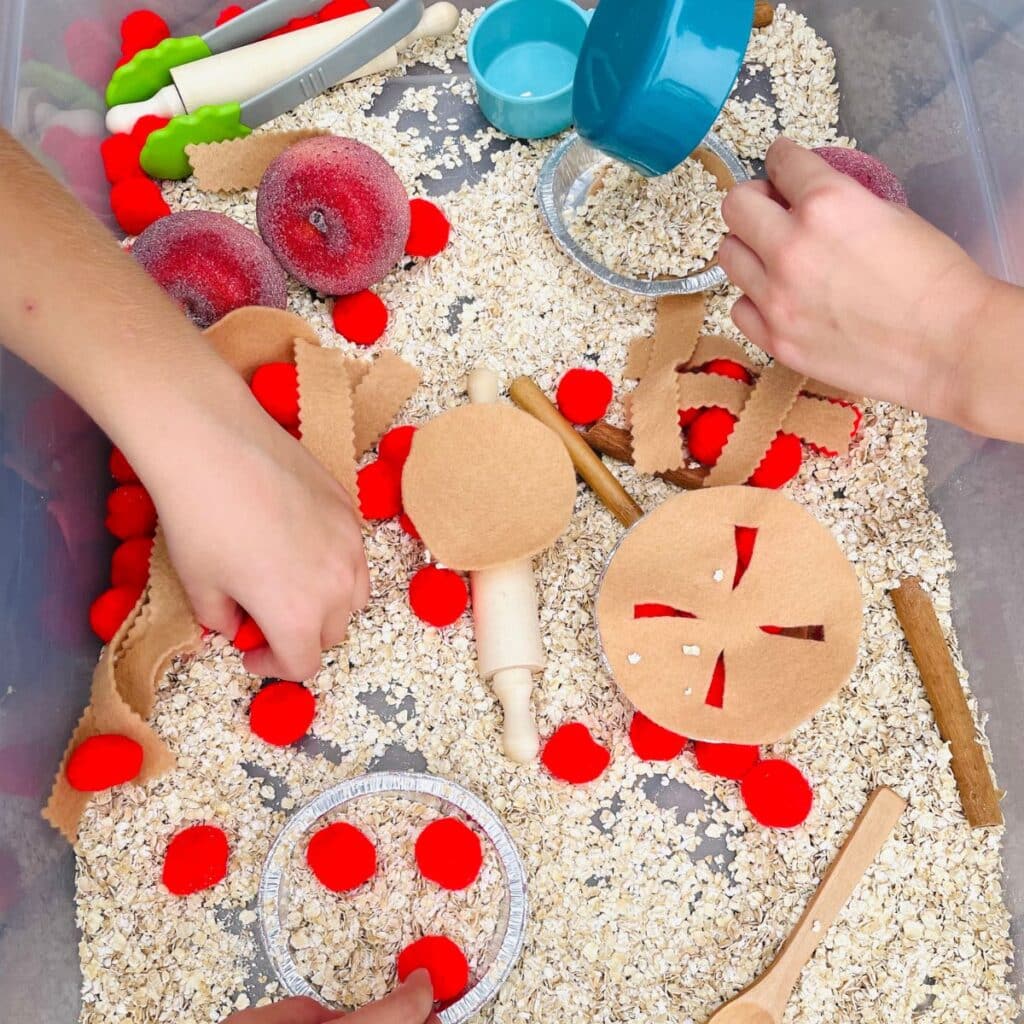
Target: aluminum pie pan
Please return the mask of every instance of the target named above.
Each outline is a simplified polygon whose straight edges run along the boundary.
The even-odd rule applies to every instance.
[[[289,996],[304,996],[322,1002],[322,998],[297,969],[289,947],[288,934],[282,923],[288,895],[287,870],[293,851],[321,818],[346,804],[367,796],[388,795],[436,802],[442,808],[454,808],[471,820],[494,846],[506,881],[507,893],[503,913],[487,970],[464,995],[436,1015],[442,1024],[463,1024],[495,997],[518,960],[523,949],[528,911],[525,868],[507,830],[492,810],[479,797],[455,783],[432,775],[408,772],[380,772],[353,778],[321,794],[294,814],[272,844],[264,864],[257,899],[261,940],[276,975]]]
[[[611,159],[584,141],[578,134],[572,133],[554,151],[543,165],[536,191],[538,204],[558,246],[580,266],[611,287],[647,297],[692,294],[716,288],[728,282],[726,274],[717,264],[684,277],[647,280],[622,275],[594,259],[570,234],[566,218],[569,211],[579,209],[591,189],[597,171]],[[738,183],[749,180],[750,175],[734,152],[715,133],[709,133],[700,146],[720,158]]]

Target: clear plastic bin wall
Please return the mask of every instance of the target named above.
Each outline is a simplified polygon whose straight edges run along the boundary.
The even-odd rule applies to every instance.
[[[39,810],[60,752],[85,700],[97,648],[85,622],[85,609],[103,584],[110,547],[101,524],[107,484],[104,441],[69,401],[5,353],[0,356],[0,966],[0,1020],[68,1024],[77,1018],[80,981],[72,896],[73,858],[65,843],[40,822]],[[1024,0],[798,0],[801,8],[837,49],[845,101],[843,130],[890,163],[907,183],[913,206],[960,241],[994,274],[1024,283],[1024,89]],[[976,695],[988,717],[999,781],[1007,789],[1006,894],[1014,914],[1018,949],[1024,908],[1024,685],[1024,536],[1024,449],[977,439],[940,423],[933,425],[929,462],[932,497],[953,538],[959,566],[954,585],[954,614]],[[118,0],[0,0],[0,119],[72,186],[87,205],[104,214],[107,191],[97,154],[102,108],[98,89],[114,61],[119,20],[138,2]],[[220,7],[196,0],[149,0],[178,34],[206,31]],[[69,65],[65,41],[74,39],[75,67]],[[18,253],[0,253],[0,267]],[[97,137],[76,147],[76,137]],[[1008,333],[1007,344],[1024,343]]]

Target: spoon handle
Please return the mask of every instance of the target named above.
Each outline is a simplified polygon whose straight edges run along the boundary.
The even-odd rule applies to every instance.
[[[763,978],[761,992],[779,1007],[780,1016],[804,967],[888,839],[906,806],[906,801],[890,789],[882,787],[872,793],[843,845],[796,926]]]

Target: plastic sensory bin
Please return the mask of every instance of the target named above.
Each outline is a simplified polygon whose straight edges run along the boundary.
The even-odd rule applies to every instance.
[[[86,698],[99,646],[86,621],[89,602],[104,588],[113,544],[103,527],[109,446],[76,406],[15,358],[0,351],[0,905],[0,1020],[71,1024],[78,1019],[80,975],[73,889],[74,857],[64,840],[38,817],[56,765]],[[906,184],[911,207],[957,238],[991,273],[1024,284],[1024,167],[1018,155],[1024,114],[1024,8],[1019,0],[798,0],[793,4],[836,49],[843,97],[841,131],[887,162]],[[974,437],[937,422],[931,426],[928,462],[930,498],[951,537],[958,568],[953,580],[953,619],[994,751],[997,781],[1005,791],[1004,894],[1011,910],[1018,955],[1014,978],[1020,987],[1024,916],[1024,632],[1020,628],[1024,603],[1024,448]],[[34,116],[41,98],[53,106],[49,121],[92,143],[47,159],[90,208],[109,218],[109,190],[98,151],[102,135],[102,91],[117,56],[119,22],[131,9],[148,5],[163,16],[177,36],[207,31],[227,1],[183,0],[0,0],[0,122],[40,155],[44,138]],[[488,161],[464,166],[431,187],[435,195],[486,172]],[[480,118],[462,130],[485,124],[476,108],[441,102],[437,117]],[[370,767],[376,771],[421,768],[413,759],[388,758]],[[704,796],[672,788],[684,814],[702,805]],[[382,111],[410,84],[418,84],[413,68],[414,81],[396,83],[378,100]],[[456,73],[468,80],[468,68],[455,64]]]

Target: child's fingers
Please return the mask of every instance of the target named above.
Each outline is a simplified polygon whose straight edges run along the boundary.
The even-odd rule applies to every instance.
[[[738,238],[757,254],[764,263],[768,264],[785,246],[793,229],[789,214],[780,204],[771,198],[765,182],[750,182],[738,185],[731,190],[723,202],[722,213],[731,235]]]
[[[244,661],[247,670],[258,675],[301,681],[312,678],[321,669],[320,616],[297,617],[290,615],[284,617],[284,621],[277,621],[266,615],[264,630],[269,646],[246,654]]]
[[[251,1009],[232,1015],[224,1024],[324,1024],[337,1018],[337,1013],[308,998],[297,997],[282,1001],[274,1005]]]
[[[771,182],[786,201],[792,206],[798,205],[809,193],[833,180],[838,173],[831,168],[825,160],[813,152],[784,137],[780,137],[769,149],[766,159],[766,169]]]
[[[423,1024],[430,1017],[433,1007],[433,992],[430,977],[426,970],[421,969],[416,971],[400,986],[383,1000],[365,1007],[340,1019],[347,1024]]]
[[[351,612],[347,606],[338,609],[327,616],[321,628],[321,646],[323,650],[329,650],[343,643],[347,636],[351,616]]]
[[[751,298],[743,295],[734,305],[731,312],[733,322],[749,341],[765,351],[769,351],[769,332],[764,319]]]
[[[229,639],[235,636],[242,622],[243,615],[236,602],[225,594],[211,592],[202,594],[189,593],[190,602],[197,620],[202,626]]]
[[[724,239],[719,252],[719,262],[729,278],[730,282],[757,301],[764,295],[767,281],[767,274],[764,266],[757,254],[737,237],[729,235]]]

